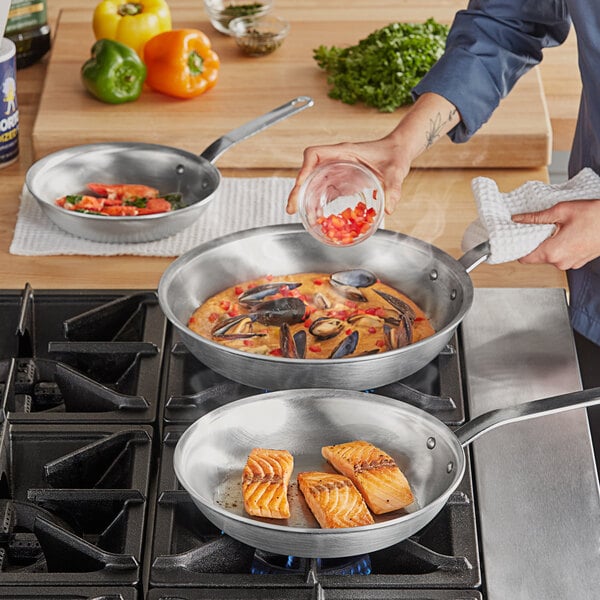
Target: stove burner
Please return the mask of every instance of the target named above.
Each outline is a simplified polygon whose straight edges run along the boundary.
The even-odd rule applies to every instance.
[[[264,575],[279,574],[303,574],[315,569],[318,575],[367,575],[371,573],[371,561],[368,554],[358,556],[333,559],[311,559],[280,555],[256,550],[251,567],[251,573]]]

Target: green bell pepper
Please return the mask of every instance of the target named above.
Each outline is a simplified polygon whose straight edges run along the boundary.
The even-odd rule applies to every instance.
[[[91,58],[84,63],[81,69],[81,78],[87,90],[98,99],[107,103],[116,104],[134,101],[140,96],[146,76],[146,67],[136,52],[131,48],[115,40],[101,39],[94,43],[91,49]]]

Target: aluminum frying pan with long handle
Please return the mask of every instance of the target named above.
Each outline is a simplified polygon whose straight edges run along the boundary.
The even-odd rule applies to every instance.
[[[214,162],[227,150],[239,142],[275,124],[312,106],[314,102],[310,97],[300,96],[234,129],[211,143],[199,156],[185,150],[158,144],[131,142],[98,143],[69,147],[50,154],[35,162],[26,173],[25,184],[44,212],[57,226],[77,236],[99,242],[145,242],[169,236],[187,227],[205,211],[220,186],[222,177]],[[110,217],[65,210],[55,205],[55,200],[65,195],[84,193],[89,182],[142,184],[156,188],[162,193],[182,193],[184,207],[175,211],[138,217]]]
[[[174,466],[177,477],[201,512],[214,524],[232,537],[253,547],[280,554],[314,558],[332,558],[357,555],[388,547],[411,536],[433,520],[463,478],[466,462],[464,448],[479,436],[500,425],[577,408],[600,404],[600,387],[534,401],[482,414],[453,432],[436,417],[409,404],[374,394],[334,389],[306,389],[286,390],[258,395],[236,401],[212,411],[195,422],[182,435],[174,452]],[[294,482],[289,488],[291,518],[284,521],[249,517],[244,511],[241,490],[241,472],[252,447],[287,449],[294,455],[295,466],[292,483],[301,470],[333,471],[320,455],[320,447],[359,439],[368,440],[391,455],[405,474],[417,501],[406,510],[375,517],[376,524],[346,529],[320,529],[303,500]]]

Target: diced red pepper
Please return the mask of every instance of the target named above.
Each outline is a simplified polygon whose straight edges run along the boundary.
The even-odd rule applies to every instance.
[[[353,208],[348,207],[338,214],[333,214],[326,217],[322,216],[318,217],[316,221],[324,235],[331,240],[341,245],[345,245],[352,244],[359,237],[367,233],[375,219],[377,213],[373,207],[367,208],[366,204],[361,201]]]
[[[308,348],[310,352],[317,353],[321,352],[322,350],[321,346],[317,344],[313,345],[309,345],[309,347]]]

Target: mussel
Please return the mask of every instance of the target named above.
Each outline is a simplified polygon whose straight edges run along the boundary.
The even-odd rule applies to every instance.
[[[249,314],[253,319],[265,325],[269,325],[280,326],[285,323],[292,324],[301,322],[304,318],[306,310],[306,305],[301,299],[293,297],[285,297],[266,301],[253,306]]]
[[[342,358],[352,353],[356,348],[358,343],[359,335],[358,331],[354,330],[350,335],[344,337],[340,343],[336,347],[332,352],[329,358],[333,359]]]
[[[264,336],[264,333],[257,333],[253,331],[253,323],[255,319],[251,316],[244,314],[222,319],[216,323],[211,332],[212,336],[216,338],[239,339],[246,339],[254,337]]]
[[[317,309],[325,310],[331,308],[332,303],[326,296],[319,292],[318,292],[313,295],[312,302]]]
[[[384,322],[383,318],[373,314],[360,313],[352,315],[347,318],[348,323],[356,326],[371,327],[381,327]]]
[[[385,323],[383,329],[387,347],[390,350],[401,348],[410,344],[412,341],[413,334],[412,321],[404,315],[402,315],[398,326],[391,326]]]
[[[331,317],[319,317],[313,321],[309,328],[309,332],[318,339],[323,340],[329,339],[334,337],[340,333],[344,329],[345,325],[344,321]]]
[[[306,332],[303,328],[294,334],[293,335],[290,328],[287,323],[283,323],[280,328],[280,348],[283,356],[287,358],[305,358],[306,354]]]
[[[269,296],[279,293],[281,289],[286,287],[291,290],[299,287],[302,283],[292,282],[269,282],[269,283],[258,285],[244,292],[238,297],[238,301],[241,305],[249,307],[258,304]]]
[[[334,273],[329,277],[331,281],[343,286],[348,286],[356,288],[369,287],[377,282],[377,276],[368,270],[362,269],[353,269],[349,270],[341,271]]]
[[[390,304],[394,308],[399,312],[400,316],[405,315],[412,323],[416,317],[416,315],[413,309],[410,305],[399,298],[385,292],[379,290],[375,290],[376,293]]]
[[[353,270],[340,271],[332,274],[329,281],[331,286],[342,296],[350,300],[357,302],[367,302],[367,297],[358,289],[372,286],[377,281],[377,277],[371,272],[364,269],[351,269]]]

